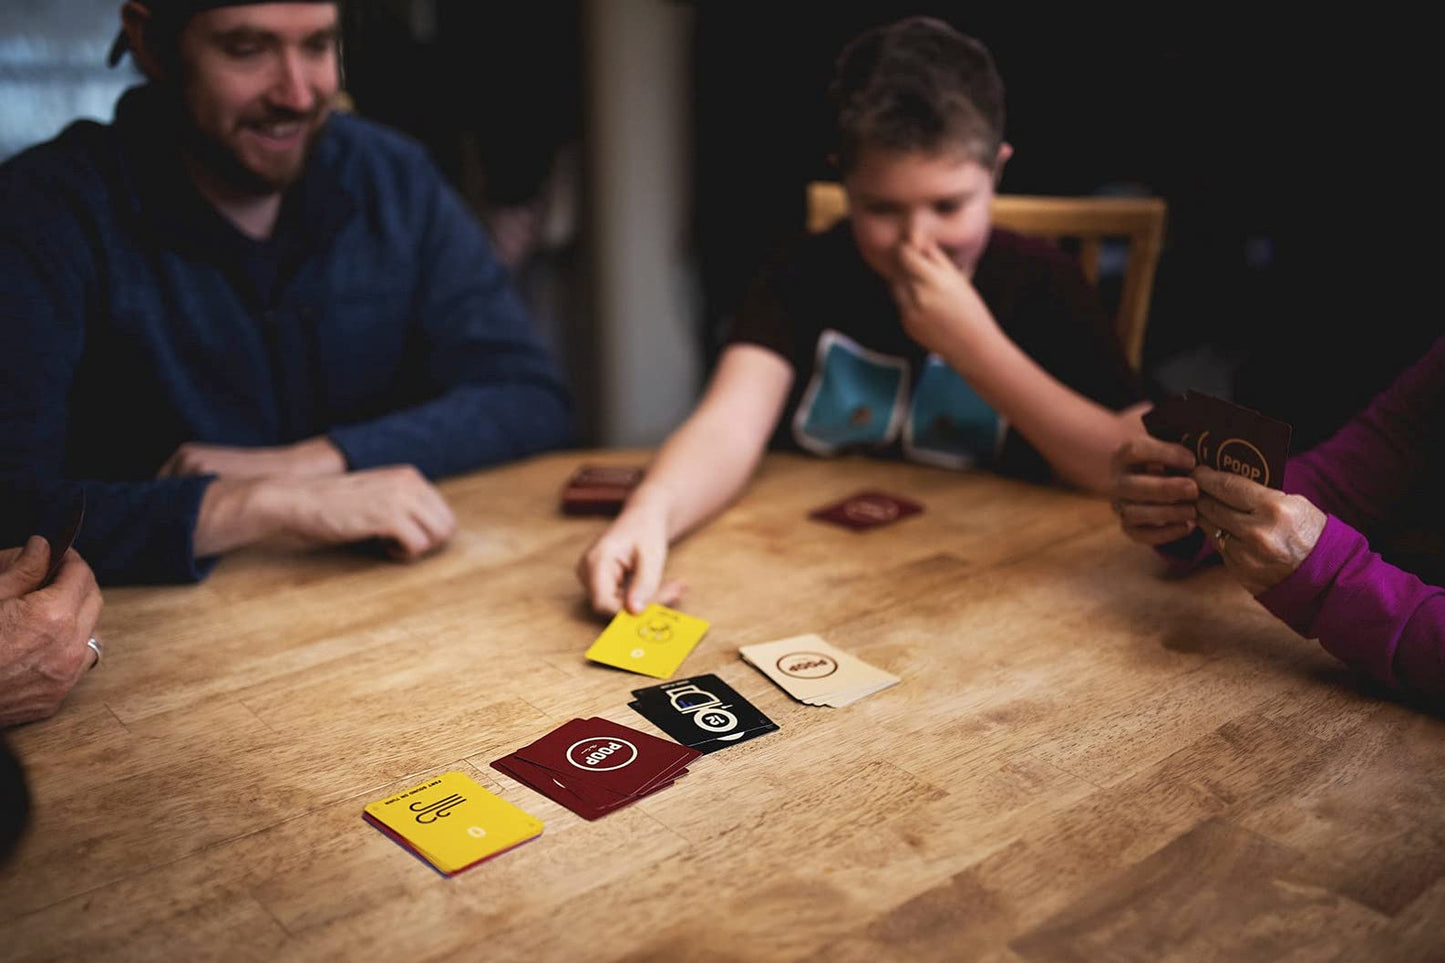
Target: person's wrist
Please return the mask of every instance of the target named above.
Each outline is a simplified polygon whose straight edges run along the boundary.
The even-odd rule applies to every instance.
[[[198,528],[197,554],[201,556],[215,555],[292,531],[300,487],[281,476],[245,479],[216,479],[209,487],[202,505],[201,524]]]
[[[279,535],[298,535],[302,527],[299,521],[304,514],[310,488],[309,479],[302,477],[275,476],[256,480],[246,495],[245,511],[251,519],[258,539]]]
[[[287,446],[284,450],[292,474],[303,475],[319,475],[342,474],[347,468],[345,457],[329,437],[322,435]]]
[[[644,481],[633,493],[626,503],[622,515],[632,518],[644,519],[659,522],[668,530],[675,500],[672,492],[664,486],[653,482]]]

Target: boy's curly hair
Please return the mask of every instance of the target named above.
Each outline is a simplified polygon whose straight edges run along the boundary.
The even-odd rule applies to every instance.
[[[903,151],[962,149],[985,168],[994,165],[1004,135],[1004,84],[985,45],[939,20],[926,17],[911,17],[864,32],[848,44],[837,59],[829,93],[834,115],[835,161],[841,173],[848,174],[864,146]]]

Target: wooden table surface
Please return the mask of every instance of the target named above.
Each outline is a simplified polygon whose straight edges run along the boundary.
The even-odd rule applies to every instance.
[[[462,530],[443,554],[407,567],[345,553],[252,552],[229,558],[202,586],[108,591],[105,664],[85,679],[56,718],[11,732],[37,799],[30,836],[0,878],[0,957],[7,959],[770,960],[1443,959],[1445,948],[1445,722],[1367,693],[1323,652],[1278,624],[1218,570],[1170,582],[1153,555],[1124,541],[1103,502],[992,477],[878,462],[770,456],[743,501],[675,550],[670,569],[692,585],[683,608],[714,623],[678,675],[716,672],[781,725],[781,731],[701,759],[673,788],[591,823],[490,769],[488,763],[573,717],[597,715],[655,732],[626,702],[647,679],[587,663],[581,655],[601,627],[583,608],[572,564],[605,523],[556,513],[559,485],[580,462],[629,463],[641,453],[570,453],[445,483]],[[542,838],[447,881],[361,820],[362,805],[454,767],[546,822]],[[902,684],[842,710],[798,704],[738,658],[737,646],[811,631],[902,677]],[[923,501],[926,513],[864,536],[806,520],[807,509],[869,486]]]

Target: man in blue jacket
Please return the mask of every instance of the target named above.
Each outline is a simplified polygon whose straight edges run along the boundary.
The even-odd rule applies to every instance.
[[[257,3],[240,0],[136,0],[126,3],[112,63],[128,48],[149,82],[122,95],[112,125],[81,122],[0,167],[0,544],[19,544],[28,533],[13,509],[26,496],[78,484],[85,489],[87,514],[78,546],[103,582],[195,581],[227,550],[281,534],[319,545],[382,539],[398,557],[418,557],[448,540],[456,520],[429,480],[560,446],[570,437],[568,395],[481,229],[417,144],[357,117],[330,113],[339,85],[336,2]]]

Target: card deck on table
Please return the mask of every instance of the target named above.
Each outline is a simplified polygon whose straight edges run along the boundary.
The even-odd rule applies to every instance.
[[[569,478],[562,492],[562,511],[570,515],[616,515],[630,493],[641,481],[645,473],[643,467],[625,466],[605,466],[583,465]]]
[[[447,875],[452,875],[537,837],[544,830],[544,823],[491,793],[462,772],[452,771],[364,807],[364,819]]]
[[[52,583],[63,563],[65,555],[73,545],[83,523],[86,505],[84,490],[77,488],[73,496],[62,503],[48,507],[42,514],[39,534],[47,541],[49,548],[49,560],[47,572],[37,588],[44,588]]]
[[[899,678],[834,647],[817,635],[810,634],[740,647],[740,653],[745,660],[761,671],[796,699],[812,705],[842,707],[897,683]]]
[[[1289,425],[1230,402],[1197,392],[1187,391],[1180,395],[1170,397],[1146,414],[1143,419],[1146,429],[1156,438],[1181,444],[1193,451],[1200,464],[1241,475],[1271,488],[1281,489],[1292,429]]]
[[[780,727],[715,675],[710,674],[676,681],[633,691],[634,701],[630,706],[681,744],[709,753],[776,731]]]
[[[665,787],[687,772],[686,766],[703,753],[608,720],[594,717],[569,721],[537,741],[493,762],[492,766],[590,821]]]
[[[837,502],[816,509],[809,514],[811,518],[832,523],[858,531],[866,531],[887,525],[922,511],[924,506],[910,500],[878,491],[864,491]]]
[[[637,616],[622,609],[584,655],[589,660],[661,679],[669,679],[709,629],[709,622],[653,603]]]

